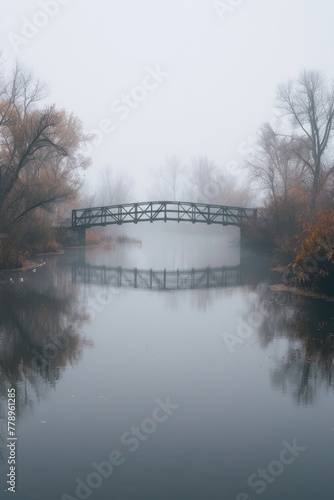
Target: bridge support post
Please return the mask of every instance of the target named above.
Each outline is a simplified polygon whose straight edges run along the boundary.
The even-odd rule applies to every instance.
[[[245,228],[241,227],[240,228],[240,265],[242,266],[246,265],[247,259],[248,256],[249,258],[249,249],[247,245],[247,239],[246,232]]]
[[[256,249],[252,240],[249,236],[247,227],[240,227],[240,265],[245,268],[248,268],[254,265],[254,259],[257,259],[261,253]]]
[[[242,227],[240,227],[240,248],[245,248],[246,244],[246,238],[245,229]]]
[[[86,229],[84,228],[80,228],[76,229],[78,244],[80,246],[85,246],[86,244]]]

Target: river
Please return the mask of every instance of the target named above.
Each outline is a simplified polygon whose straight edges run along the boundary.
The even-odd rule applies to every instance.
[[[44,264],[31,271],[7,274],[8,283],[0,287],[1,451],[0,478],[2,491],[8,489],[9,457],[16,460],[12,472],[17,500],[49,499],[144,500],[247,500],[260,497],[272,500],[330,498],[332,491],[332,464],[334,437],[333,361],[334,337],[334,315],[333,304],[272,291],[263,258],[248,257],[241,270],[237,229],[157,224],[143,228],[139,225],[127,230],[130,236],[141,239],[141,244],[102,245],[96,248],[67,250],[63,255],[43,257]],[[7,393],[15,388],[15,440],[7,433]],[[225,266],[233,266],[230,275]]]

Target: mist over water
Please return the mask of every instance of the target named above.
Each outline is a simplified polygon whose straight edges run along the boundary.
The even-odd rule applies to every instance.
[[[130,227],[122,226],[121,234],[129,235],[129,237],[140,241],[142,245],[131,244],[117,245],[114,251],[102,253],[88,250],[86,262],[116,266],[131,267],[137,267],[143,269],[166,269],[171,270],[182,269],[201,268],[209,266],[213,267],[238,265],[240,261],[239,243],[240,239],[240,230],[235,227],[225,228],[221,226],[215,227],[197,224],[193,225],[185,223],[177,224],[157,222],[153,224],[140,224]]]
[[[0,327],[3,352],[1,359],[1,394],[6,394],[6,387],[15,385],[18,396],[18,484],[16,498],[20,500],[90,498],[105,500],[109,498],[127,499],[236,499],[241,492],[253,499],[264,485],[267,499],[289,498],[290,489],[298,489],[304,499],[329,496],[327,483],[314,485],[313,475],[330,474],[333,400],[332,396],[333,322],[330,309],[286,295],[272,293],[268,287],[269,277],[263,281],[254,262],[252,279],[243,286],[171,291],[144,290],[85,282],[73,282],[73,264],[145,269],[187,269],[239,265],[238,229],[151,224],[126,229],[127,235],[142,242],[67,251],[64,255],[45,257],[46,265],[34,272],[20,273],[25,280],[0,287],[1,313]],[[271,483],[257,476],[259,468],[265,468],[280,456],[284,440],[293,447],[294,439],[304,450],[277,476],[270,475]],[[111,452],[119,451],[119,460],[108,477],[103,477],[99,465],[110,461]],[[1,476],[7,472],[6,452],[3,438]],[[1,436],[5,436],[5,420],[3,415]],[[251,487],[247,481],[255,473]]]

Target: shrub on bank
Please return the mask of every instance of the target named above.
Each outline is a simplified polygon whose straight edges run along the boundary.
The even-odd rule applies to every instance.
[[[294,249],[295,256],[292,262],[292,267],[301,285],[307,286],[316,291],[324,292],[330,294],[334,294],[334,209],[325,209],[321,208],[310,218],[306,219],[305,214],[300,220],[302,231],[296,239],[296,245]]]
[[[18,250],[12,247],[6,243],[2,240],[0,243],[0,269],[4,270],[23,267],[22,266],[24,259],[24,255]]]

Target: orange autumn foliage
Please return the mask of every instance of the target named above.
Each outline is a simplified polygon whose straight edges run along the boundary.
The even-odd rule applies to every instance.
[[[297,244],[295,248],[295,257],[292,266],[293,271],[298,280],[300,285],[306,285],[311,287],[311,289],[324,292],[328,294],[333,294],[334,290],[333,273],[334,275],[334,209],[327,209],[322,208],[311,218],[305,219],[305,214],[303,214],[303,221],[301,221],[302,232],[296,238]]]
[[[301,221],[302,231],[297,240],[297,245],[295,249],[295,253],[296,255],[294,265],[298,265],[303,260],[315,258],[319,261],[323,261],[327,260],[334,263],[334,209],[323,209],[318,210],[311,220]],[[305,218],[305,213],[302,217]]]

